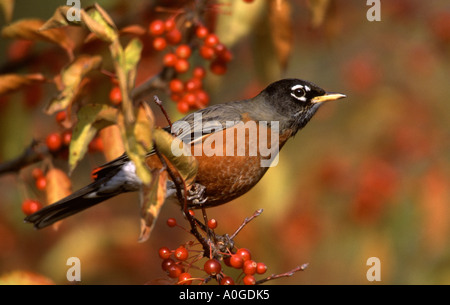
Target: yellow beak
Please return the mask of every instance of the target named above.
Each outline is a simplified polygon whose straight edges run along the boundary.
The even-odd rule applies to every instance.
[[[320,103],[328,101],[332,101],[347,97],[346,95],[338,93],[327,93],[324,95],[315,97],[310,101],[313,103]]]

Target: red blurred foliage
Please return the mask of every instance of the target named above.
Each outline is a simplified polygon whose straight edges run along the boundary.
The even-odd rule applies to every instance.
[[[364,160],[359,173],[356,174],[357,178],[357,187],[355,195],[352,202],[350,212],[355,220],[362,223],[372,223],[377,221],[383,214],[386,210],[386,206],[390,201],[395,193],[399,184],[400,175],[395,167],[390,163],[378,157],[368,158]]]

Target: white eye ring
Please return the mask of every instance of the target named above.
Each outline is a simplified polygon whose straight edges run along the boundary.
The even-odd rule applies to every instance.
[[[306,96],[305,98],[306,93],[305,91],[301,85],[298,85],[291,88],[291,96],[292,96],[297,99],[301,101],[306,101]]]

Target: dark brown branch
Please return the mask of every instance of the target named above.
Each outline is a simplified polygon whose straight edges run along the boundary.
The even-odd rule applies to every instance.
[[[0,175],[8,173],[17,173],[23,168],[34,163],[41,161],[50,153],[46,145],[39,145],[39,141],[33,140],[31,143],[24,151],[21,155],[9,161],[0,164]]]

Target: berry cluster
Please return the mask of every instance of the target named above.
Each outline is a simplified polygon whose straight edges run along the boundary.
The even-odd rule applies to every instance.
[[[209,103],[209,96],[203,89],[203,80],[206,74],[206,70],[200,66],[195,66],[192,70],[190,60],[195,50],[198,50],[200,57],[211,62],[209,68],[212,73],[219,75],[226,73],[228,63],[232,57],[231,53],[226,46],[222,44],[217,36],[209,31],[204,25],[198,25],[195,29],[195,38],[188,44],[182,42],[183,34],[177,28],[173,17],[164,21],[159,19],[152,22],[149,26],[149,32],[153,39],[153,46],[155,50],[162,51],[170,46],[170,50],[163,56],[163,65],[167,68],[172,68],[178,75],[170,81],[169,88],[171,99],[177,103],[178,112],[185,113],[192,109],[200,109],[206,107]],[[184,74],[183,80],[179,78],[179,74]],[[185,74],[190,71],[192,74],[190,77]]]
[[[222,253],[217,257],[210,257],[200,267],[197,263],[203,258],[203,252],[192,247],[196,245],[193,241],[188,243],[172,250],[167,247],[161,247],[158,252],[160,258],[163,260],[161,265],[163,270],[166,271],[169,277],[177,280],[177,284],[189,285],[195,280],[205,283],[213,278],[221,285],[233,285],[236,283],[242,283],[246,285],[252,285],[256,284],[255,274],[264,274],[268,267],[263,263],[254,261],[249,250],[245,248],[233,249],[227,249],[227,253]],[[225,274],[221,261],[227,266],[232,268],[241,270],[242,272],[235,281],[232,277]],[[191,269],[201,269],[207,276],[193,277],[190,272]],[[217,229],[218,223],[215,219],[208,219],[207,224],[208,228],[212,230]],[[177,227],[186,229],[179,225],[174,218],[167,219],[167,225],[172,228]]]

